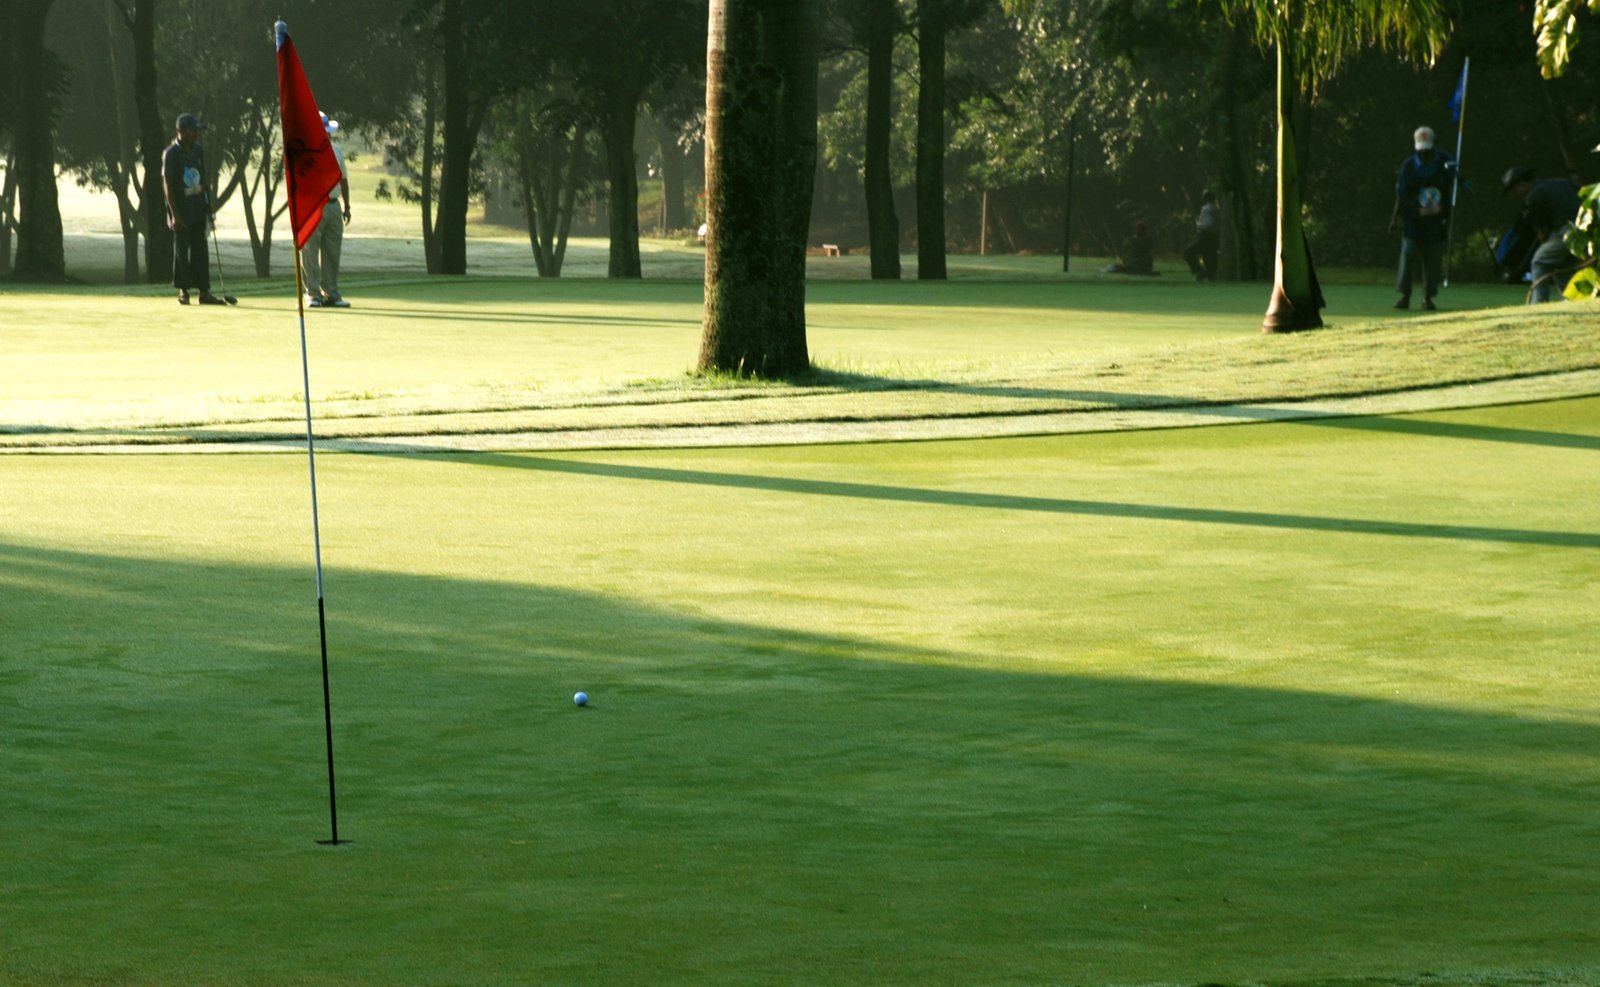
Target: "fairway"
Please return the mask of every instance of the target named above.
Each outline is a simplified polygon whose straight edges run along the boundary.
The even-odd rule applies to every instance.
[[[1600,987],[1600,41],[1600,0],[606,0],[601,3],[0,1],[0,772],[0,987]]]
[[[0,982],[19,985],[796,984],[1474,983],[1592,983],[1599,977],[1600,701],[1595,460],[1600,447],[1600,398],[1412,416],[972,442],[554,454],[328,455],[319,460],[343,848],[318,847],[328,827],[305,460],[291,455],[0,457],[0,732],[0,841]]]
[[[1261,285],[1129,284],[1112,279],[877,284],[821,280],[808,286],[808,339],[817,368],[803,379],[776,383],[693,376],[700,332],[701,288],[697,283],[375,278],[349,286],[356,308],[308,313],[310,380],[319,436],[482,449],[497,435],[515,447],[581,448],[778,443],[1047,433],[1075,429],[1024,417],[1387,395],[1600,372],[1593,306],[1565,306],[1544,313],[1510,305],[1503,285],[1451,289],[1460,313],[1395,319],[1385,285],[1347,282],[1337,289],[1346,313],[1325,332],[1269,337],[1260,335]],[[267,281],[242,291],[237,308],[182,309],[154,289],[75,289],[65,295],[8,285],[0,293],[16,323],[6,332],[7,358],[0,370],[0,449],[303,442],[303,379],[293,293]],[[1497,401],[1593,392],[1587,380],[1502,394]],[[1440,395],[1408,410],[1483,402]]]

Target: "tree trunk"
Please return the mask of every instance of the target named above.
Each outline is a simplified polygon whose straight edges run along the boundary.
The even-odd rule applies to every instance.
[[[945,0],[917,0],[919,34],[918,39],[919,79],[916,160],[917,184],[918,276],[920,280],[944,280],[947,276],[945,239],[944,194],[944,165],[945,143],[944,122]]]
[[[269,117],[256,123],[255,140],[257,145],[255,177],[244,175],[245,181],[241,196],[256,275],[265,278],[271,276],[272,233],[275,221],[286,209],[286,204],[274,210],[277,191],[283,181],[283,172],[280,164],[281,156],[273,154],[274,127]],[[262,215],[258,224],[253,205],[259,195],[262,203]],[[267,112],[275,114],[275,109]]]
[[[120,231],[123,239],[124,267],[124,284],[136,284],[141,282],[140,260],[139,221],[138,209],[132,198],[131,183],[136,179],[136,175],[126,170],[123,162],[107,154],[103,159],[111,184],[111,188],[118,205]]]
[[[661,157],[662,203],[661,224],[663,233],[687,229],[689,225],[685,201],[685,159],[674,129],[656,120],[654,124]]]
[[[1551,127],[1552,135],[1563,163],[1564,170],[1569,174],[1577,174],[1580,169],[1573,153],[1568,124],[1568,115],[1570,111],[1559,103],[1554,88],[1555,80],[1541,78],[1538,83],[1542,98]]]
[[[516,134],[519,190],[524,209],[530,243],[540,277],[560,277],[575,194],[585,129],[576,125],[570,133],[550,134],[541,139],[535,136],[532,108],[519,107]]]
[[[270,276],[270,241],[263,239],[256,220],[253,203],[253,194],[244,196],[242,203],[246,218],[247,228],[250,238],[253,261],[256,275],[263,278]],[[266,208],[270,214],[270,201]]]
[[[123,239],[124,284],[138,284],[141,280],[140,260],[142,224],[138,199],[137,138],[129,134],[128,104],[119,82],[124,73],[124,66],[120,64],[117,40],[127,23],[115,1],[105,0],[99,4],[99,24],[104,32],[85,30],[78,35],[80,57],[105,59],[110,68],[108,89],[95,89],[92,94],[95,101],[112,108],[114,124],[106,128],[98,145],[98,156],[105,173],[106,186],[117,202],[119,231]]]
[[[466,228],[470,194],[470,168],[476,135],[469,132],[469,68],[463,26],[462,0],[444,0],[441,27],[443,50],[443,151],[437,231],[439,242],[439,274],[464,275],[467,269],[466,248]]]
[[[1211,102],[1216,147],[1218,151],[1218,190],[1229,220],[1224,226],[1222,238],[1230,260],[1222,265],[1224,273],[1240,280],[1256,280],[1257,262],[1254,240],[1254,207],[1251,195],[1238,108],[1238,97],[1244,52],[1248,43],[1240,27],[1224,24],[1221,28],[1211,88],[1217,94]]]
[[[1253,282],[1260,273],[1256,269],[1256,204],[1250,194],[1250,173],[1245,155],[1245,142],[1237,110],[1238,88],[1245,39],[1235,27],[1229,27],[1224,45],[1224,66],[1222,70],[1222,133],[1218,143],[1222,148],[1222,197],[1226,203],[1230,221],[1225,230],[1234,243],[1234,276],[1243,282]]]
[[[525,111],[519,106],[517,124],[517,182],[531,248],[539,276],[553,277],[543,239],[544,215],[547,205],[536,169],[542,169],[547,163],[535,158],[532,134],[532,125]]]
[[[992,193],[985,193],[990,200],[994,226],[998,227],[998,233],[1004,240],[1005,252],[1016,255],[1022,248],[1018,238],[1018,230],[1026,233],[1027,224],[1011,191],[1003,189]]]
[[[1070,272],[1070,255],[1072,243],[1072,229],[1075,169],[1075,157],[1077,134],[1077,114],[1075,111],[1068,122],[1068,140],[1063,227],[1062,254],[1062,273]]]
[[[172,274],[172,232],[167,228],[162,176],[162,155],[170,140],[170,121],[162,121],[159,107],[156,64],[155,23],[156,0],[138,0],[128,21],[134,52],[134,100],[139,132],[139,154],[142,165],[139,202],[143,218],[145,277],[152,284],[168,283]]]
[[[51,95],[47,87],[52,74],[44,44],[45,26],[52,0],[13,0],[8,63],[13,114],[13,138],[18,185],[17,198],[19,224],[13,275],[24,280],[57,281],[65,279],[63,231],[57,195]]]
[[[706,184],[707,222],[703,332],[698,369],[780,378],[809,369],[804,315],[806,256],[817,152],[817,78],[818,0],[710,0],[707,61]]]
[[[1320,315],[1321,299],[1302,223],[1302,194],[1300,174],[1300,154],[1296,142],[1296,68],[1287,44],[1279,43],[1277,47],[1277,124],[1277,236],[1274,267],[1274,286],[1262,328],[1264,332],[1273,333],[1317,328],[1323,325]]]
[[[895,0],[870,0],[867,26],[868,68],[865,162],[865,192],[871,260],[871,276],[875,279],[899,279],[901,275],[899,232],[890,162],[892,129],[893,57],[897,21]]]
[[[426,269],[430,275],[441,274],[441,253],[439,232],[435,223],[435,142],[437,134],[438,105],[435,68],[431,61],[426,73],[427,85],[424,92],[422,155],[419,180],[419,200]]]
[[[13,153],[8,153],[4,159],[5,169],[3,187],[0,187],[0,276],[9,276],[12,268],[12,252],[15,221],[16,179],[15,157]]]
[[[578,190],[583,171],[587,132],[581,124],[574,129],[568,150],[564,177],[556,214],[555,244],[552,253],[553,270],[558,276],[563,265],[576,205]],[[552,168],[552,176],[557,175],[557,170]]]
[[[634,279],[642,277],[639,241],[637,163],[634,151],[638,105],[638,94],[610,93],[605,100],[602,137],[607,156],[609,249],[608,277]]]

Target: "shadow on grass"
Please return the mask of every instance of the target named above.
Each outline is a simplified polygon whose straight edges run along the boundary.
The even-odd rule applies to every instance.
[[[795,377],[794,384],[859,392],[920,390],[1005,399],[1067,402],[1091,406],[1080,410],[1091,411],[1097,406],[1117,410],[1179,409],[1198,415],[1216,416],[1220,422],[1293,424],[1364,431],[1600,451],[1600,436],[1583,434],[1463,424],[1383,415],[1334,416],[1309,411],[1304,417],[1284,417],[1284,408],[1293,409],[1300,399],[1266,399],[1248,404],[1212,401],[1191,396],[1151,394],[1123,391],[959,383],[928,378],[900,378],[842,371],[820,370]],[[1370,396],[1370,390],[1324,394],[1307,401]],[[1006,414],[1033,415],[1050,409],[1027,408]]]
[[[1600,452],[1600,436],[1584,434],[1456,423],[1405,417],[1375,416],[1297,419],[1290,423],[1360,431],[1378,432],[1429,437],[1505,443]]]
[[[662,316],[638,317],[615,315],[586,315],[567,312],[549,315],[514,313],[481,314],[470,312],[446,311],[422,311],[415,309],[364,304],[361,313],[380,315],[386,318],[437,321],[452,323],[470,323],[536,325],[571,325],[575,327],[593,325],[620,326],[639,328],[697,329],[699,320],[676,320]]]
[[[1018,511],[1353,534],[1521,544],[1583,549],[1600,548],[1600,532],[1571,532],[1374,519],[1324,517],[1312,515],[1011,495],[668,468],[559,459],[537,454],[475,453],[419,454],[464,464],[592,476],[657,483],[686,484],[787,493],[815,497],[841,497],[992,510]]]
[[[1039,674],[986,668],[990,656],[831,633],[793,631],[616,596],[504,582],[331,569],[329,623],[342,827],[360,854],[331,875],[277,849],[322,835],[321,697],[308,571],[69,552],[0,543],[7,598],[0,676],[6,755],[0,762],[0,825],[10,861],[0,911],[10,964],[69,971],[114,962],[137,983],[172,978],[276,982],[420,982],[465,940],[534,981],[586,963],[611,982],[746,983],[800,979],[882,983],[1166,981],[1224,975],[1250,980],[1337,965],[1340,973],[1589,962],[1598,907],[1592,879],[1600,732],[1595,726],[1302,690],[1073,674],[1070,654]],[[570,706],[576,687],[595,697],[587,711]]]

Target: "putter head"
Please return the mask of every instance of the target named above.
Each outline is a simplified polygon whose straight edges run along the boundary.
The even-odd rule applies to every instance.
[[[224,295],[224,301],[230,306],[238,304],[238,300],[235,296],[229,295]]]

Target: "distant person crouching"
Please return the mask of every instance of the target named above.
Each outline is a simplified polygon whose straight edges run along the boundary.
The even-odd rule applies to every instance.
[[[1133,235],[1123,242],[1118,262],[1103,269],[1105,273],[1114,273],[1153,276],[1153,247],[1146,221],[1136,221]]]
[[[1539,242],[1531,257],[1529,271],[1532,282],[1528,303],[1534,304],[1559,300],[1568,282],[1582,262],[1566,248],[1565,236],[1574,223],[1581,204],[1580,190],[1576,183],[1566,178],[1537,179],[1532,168],[1518,166],[1508,170],[1502,178],[1503,193],[1522,203],[1523,213]]]

